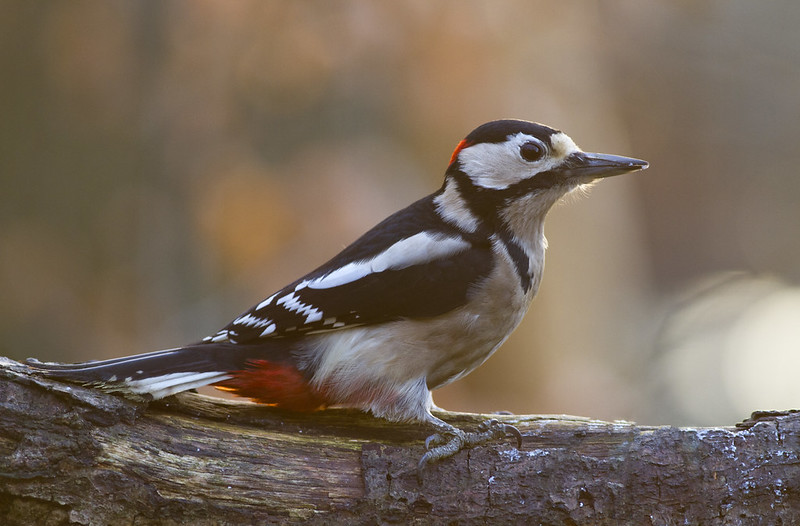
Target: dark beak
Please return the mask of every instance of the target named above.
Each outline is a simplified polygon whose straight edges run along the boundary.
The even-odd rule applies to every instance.
[[[649,163],[643,160],[613,155],[583,152],[578,152],[568,157],[564,166],[567,176],[571,178],[577,178],[584,179],[588,181],[623,174],[648,168]]]

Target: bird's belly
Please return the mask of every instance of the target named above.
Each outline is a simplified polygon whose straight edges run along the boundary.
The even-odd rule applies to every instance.
[[[429,364],[427,372],[427,382],[430,389],[436,389],[464,376],[482,364],[508,337],[521,321],[538,289],[541,277],[542,264],[534,265],[535,271],[531,277],[531,288],[524,294],[518,284],[518,277],[511,261],[500,261],[495,268],[492,278],[486,281],[474,294],[483,301],[469,303],[458,311],[459,320],[456,325],[462,328],[461,333],[449,342],[440,342],[437,359]]]
[[[512,306],[507,298],[502,304],[489,309],[481,309],[481,313],[463,312],[463,334],[457,338],[439,338],[436,353],[432,353],[432,359],[426,368],[427,385],[431,389],[437,389],[466,375],[482,364],[498,349],[520,322],[525,312],[525,306]]]
[[[378,331],[375,326],[349,329],[336,333],[327,333],[314,351],[314,383],[325,387],[332,397],[331,403],[358,405],[367,392],[399,390],[409,383],[423,379],[429,389],[435,389],[466,375],[480,365],[501,345],[522,319],[529,302],[528,298],[506,294],[495,305],[484,303],[477,308],[462,307],[453,312],[445,319],[402,320],[385,324]]]
[[[312,373],[312,383],[324,396],[330,405],[346,405],[371,410],[374,414],[396,420],[423,418],[430,403],[429,389],[435,389],[466,375],[485,361],[506,339],[522,319],[538,287],[541,273],[534,273],[532,288],[524,294],[518,284],[516,271],[511,263],[502,262],[495,266],[492,276],[472,291],[473,300],[443,316],[427,319],[406,319],[375,326],[367,326],[320,334],[316,342],[308,347],[305,359]]]

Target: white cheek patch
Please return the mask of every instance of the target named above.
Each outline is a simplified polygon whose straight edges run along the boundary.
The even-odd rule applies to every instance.
[[[519,152],[521,145],[529,141],[541,142],[536,138],[521,132],[500,143],[480,143],[463,149],[457,154],[463,170],[470,178],[475,185],[487,188],[501,190],[521,181],[532,177],[539,173],[553,169],[571,154],[580,150],[570,137],[561,132],[556,133],[550,137],[551,149],[548,155],[541,160],[536,162],[524,161]]]
[[[469,244],[462,239],[421,232],[408,238],[402,239],[371,259],[350,263],[325,275],[308,282],[307,287],[314,289],[327,289],[350,283],[374,273],[378,273],[388,270],[399,270],[413,266],[425,264],[440,258],[444,258],[469,248]]]
[[[530,173],[534,163],[525,163],[518,154],[519,146],[516,141],[507,141],[500,143],[480,143],[463,149],[459,154],[459,159],[462,169],[470,178],[475,185],[493,189],[504,189],[524,178],[525,174]]]

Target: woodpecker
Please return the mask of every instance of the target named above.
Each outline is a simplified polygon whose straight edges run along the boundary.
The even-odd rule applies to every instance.
[[[516,120],[499,120],[480,125],[454,148],[441,189],[388,217],[324,264],[263,300],[214,334],[187,346],[119,358],[75,364],[44,363],[30,358],[29,363],[48,376],[125,394],[159,398],[208,384],[263,404],[296,411],[311,411],[331,406],[355,407],[391,421],[429,423],[437,432],[428,438],[420,466],[452,455],[461,450],[507,434],[522,438],[515,427],[490,420],[470,434],[433,416],[432,391],[466,375],[491,356],[521,321],[539,287],[542,276],[546,245],[543,222],[549,209],[565,194],[605,177],[646,169],[646,161],[619,156],[584,152],[563,132],[538,123]]]

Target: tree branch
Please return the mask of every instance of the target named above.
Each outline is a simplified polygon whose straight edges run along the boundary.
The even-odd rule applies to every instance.
[[[800,414],[765,414],[739,428],[682,429],[671,427],[642,427],[626,422],[609,423],[568,416],[491,416],[515,425],[524,433],[523,449],[516,449],[513,438],[471,450],[426,468],[418,478],[416,464],[424,451],[423,440],[432,431],[422,426],[392,424],[352,410],[329,410],[309,415],[284,413],[253,404],[227,401],[190,393],[148,404],[35,376],[24,365],[0,357],[0,516],[6,516],[5,524],[186,524],[320,523],[329,524],[421,523],[668,524],[790,524],[800,521]],[[488,416],[445,412],[438,415],[459,427],[474,428]]]

